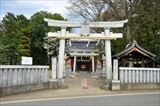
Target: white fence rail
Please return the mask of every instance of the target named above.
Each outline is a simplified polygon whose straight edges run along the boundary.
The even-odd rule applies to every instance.
[[[36,84],[41,83],[48,82],[48,72],[49,66],[28,66],[12,65],[0,65],[0,87],[2,87],[17,86],[21,85]]]
[[[119,79],[121,83],[160,83],[160,68],[134,68],[124,67],[120,67],[119,70]]]

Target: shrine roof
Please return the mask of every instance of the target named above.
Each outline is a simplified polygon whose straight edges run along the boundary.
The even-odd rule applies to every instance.
[[[113,58],[117,58],[115,57],[120,58],[126,56],[132,53],[133,52],[137,52],[143,55],[144,56],[148,57],[149,58],[154,58],[157,56],[152,53],[146,50],[140,46],[139,47],[138,43],[134,40],[132,43],[128,44],[126,48],[120,52],[114,55],[113,54]]]
[[[97,44],[97,41],[71,41],[69,45],[69,43],[67,44],[68,46],[68,53],[71,55],[78,55],[76,56],[80,55],[78,56],[84,55],[89,56],[93,55],[97,55],[97,54],[99,50],[96,44]]]
[[[80,50],[85,51],[96,50],[97,49],[96,45],[97,41],[89,41],[91,42],[85,41],[72,41],[70,46],[69,49],[74,51],[75,49],[75,51],[79,50],[82,51]]]

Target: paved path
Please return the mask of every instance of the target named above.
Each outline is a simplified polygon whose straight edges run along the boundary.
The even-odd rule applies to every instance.
[[[99,78],[91,75],[91,72],[79,71],[75,74],[77,75],[73,78],[67,78],[66,81],[67,85],[69,85],[69,87],[77,87],[82,88],[83,86],[84,80],[87,79],[88,87],[91,88],[98,88],[99,90],[100,86],[102,86],[104,83],[104,78]]]
[[[140,93],[142,94],[125,94],[118,95],[120,94],[112,95],[94,96],[72,98],[68,98],[54,99],[46,99],[42,100],[24,101],[19,102],[5,103],[0,105],[3,106],[160,106],[160,93],[148,93],[144,94]]]

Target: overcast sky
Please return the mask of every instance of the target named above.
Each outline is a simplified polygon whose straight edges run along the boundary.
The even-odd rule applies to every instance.
[[[42,10],[54,13],[58,13],[62,14],[66,19],[67,17],[67,11],[65,7],[69,6],[70,5],[68,1],[69,0],[0,0],[0,17],[2,21],[2,17],[4,17],[7,12],[11,12],[15,14],[15,15],[22,14],[29,18],[32,15],[37,12]]]

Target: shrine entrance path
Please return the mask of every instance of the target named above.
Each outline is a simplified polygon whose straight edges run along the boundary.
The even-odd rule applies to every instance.
[[[76,76],[74,77],[66,78],[66,80],[65,80],[67,85],[69,86],[69,89],[83,89],[85,81],[86,78],[87,82],[88,91],[95,90],[100,91],[104,91],[100,89],[100,85],[101,87],[104,83],[105,79],[103,78],[96,77],[91,75],[91,72],[87,71],[77,71]]]

